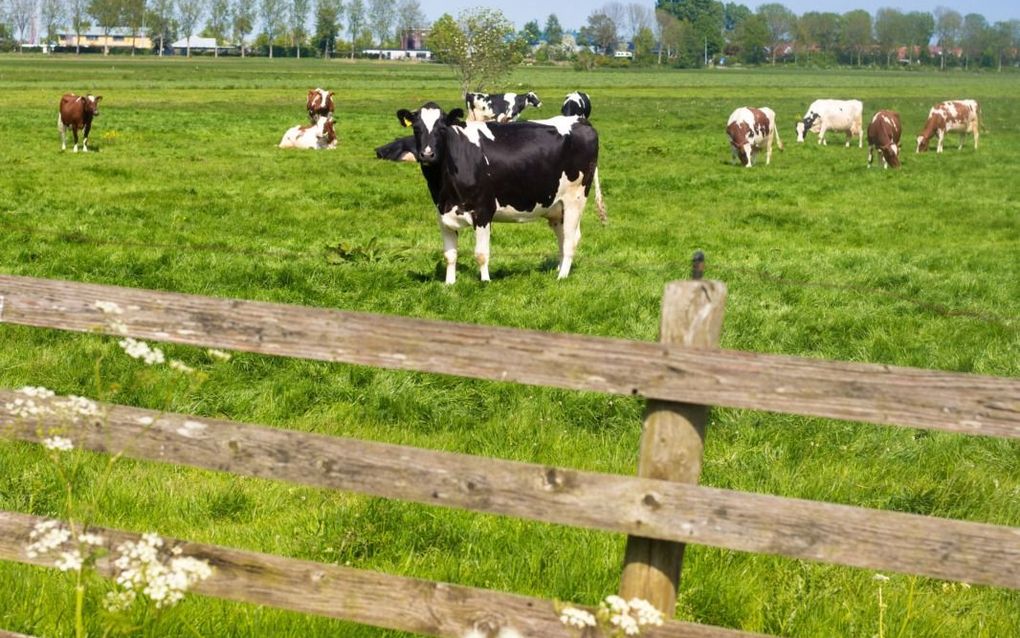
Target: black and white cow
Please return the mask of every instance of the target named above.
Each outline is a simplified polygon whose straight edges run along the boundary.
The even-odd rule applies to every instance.
[[[475,256],[482,281],[489,281],[489,242],[492,222],[524,222],[546,219],[556,236],[560,247],[559,279],[568,277],[580,235],[580,221],[590,189],[597,174],[598,136],[594,128],[583,118],[558,116],[547,120],[507,123],[463,122],[461,108],[446,114],[435,102],[428,102],[417,111],[399,110],[396,115],[402,124],[413,128],[423,175],[438,213],[446,264],[446,284],[454,284],[456,276],[458,230],[471,226],[475,229]],[[596,191],[596,203],[601,206],[601,194]]]
[[[469,92],[464,95],[468,113],[467,120],[484,122],[493,121],[502,123],[516,121],[525,108],[529,105],[539,108],[542,104],[539,98],[533,91],[525,94],[508,93],[500,94],[490,94]]]
[[[561,109],[561,114],[565,116],[572,116],[576,115],[589,120],[591,112],[591,103],[588,95],[583,92],[572,92],[566,96]]]
[[[401,161],[414,162],[418,161],[417,146],[414,135],[396,139],[387,144],[375,148],[376,158],[394,161]]]

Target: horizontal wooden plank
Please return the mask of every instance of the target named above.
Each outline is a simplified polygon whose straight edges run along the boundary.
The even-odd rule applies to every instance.
[[[1020,380],[870,364],[847,363],[626,340],[571,335],[171,293],[110,286],[0,275],[0,322],[115,335],[276,355],[428,372],[709,405],[744,408],[1020,439]],[[104,314],[96,302],[117,303],[124,314]]]
[[[0,638],[35,638],[25,634],[17,633],[0,629]]]
[[[681,484],[658,480],[603,474],[298,432],[114,405],[101,405],[101,416],[74,422],[62,415],[44,415],[33,419],[15,418],[8,404],[22,394],[0,390],[0,435],[33,442],[54,434],[69,437],[78,447],[146,459],[404,500],[666,540],[944,578],[1020,589],[1020,529]]]
[[[432,636],[462,638],[474,630],[485,636],[496,636],[500,629],[507,628],[524,637],[577,638],[577,633],[560,624],[554,601],[538,598],[386,574],[371,571],[165,538],[164,550],[179,547],[183,555],[205,560],[214,568],[212,576],[194,587],[194,592],[218,598],[262,605]],[[44,518],[13,512],[0,512],[0,559],[43,566],[53,566],[44,556],[31,559],[24,555],[30,532]],[[669,620],[660,627],[647,629],[641,633],[654,638],[750,638],[761,635],[724,628]],[[106,538],[110,548],[128,540],[137,541],[141,535],[120,530],[95,527],[90,530]],[[97,560],[97,570],[108,578],[113,576],[112,560],[116,559],[115,553]],[[499,635],[515,635],[508,631]]]

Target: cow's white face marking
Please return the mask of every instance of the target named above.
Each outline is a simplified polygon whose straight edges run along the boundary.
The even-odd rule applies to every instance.
[[[797,135],[797,142],[803,142],[805,133],[805,126],[803,121],[798,121],[795,127]]]
[[[573,127],[579,120],[580,116],[566,116],[560,115],[552,118],[541,120],[532,120],[533,123],[554,127],[561,136],[566,136],[570,134]]]
[[[566,97],[565,101],[570,102],[574,102],[579,106],[583,107],[583,102],[579,92],[572,92]]]
[[[425,127],[427,132],[432,133],[435,126],[442,114],[439,109],[429,108],[421,109],[420,117]]]
[[[327,108],[329,99],[328,92],[323,89],[317,89],[319,96],[319,108]]]
[[[461,134],[469,141],[476,146],[480,147],[481,143],[479,139],[483,136],[490,140],[494,140],[495,138],[487,123],[483,122],[474,121],[465,123],[464,127],[455,127],[455,130]]]

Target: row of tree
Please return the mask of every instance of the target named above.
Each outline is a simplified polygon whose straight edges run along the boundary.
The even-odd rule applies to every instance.
[[[257,23],[261,28],[253,44],[267,47],[271,58],[274,46],[289,46],[300,56],[302,46],[314,46],[326,56],[332,55],[345,33],[349,35],[351,55],[358,48],[394,45],[401,34],[413,29],[426,29],[428,22],[416,0],[313,0],[285,0],[0,0],[0,24],[10,26],[6,31],[21,45],[25,44],[34,17],[38,15],[42,42],[57,44],[61,33],[74,34],[79,52],[82,34],[95,26],[107,36],[115,29],[127,29],[133,42],[141,35],[149,36],[156,51],[162,54],[171,41],[196,35],[215,38],[219,44],[236,43],[243,54]],[[0,38],[6,30],[0,28]]]
[[[930,44],[937,43],[938,63],[988,66],[1020,63],[1020,19],[990,23],[978,13],[963,14],[941,6],[933,13],[917,11],[905,13],[895,8],[880,8],[874,16],[862,9],[843,13],[807,12],[799,17],[781,3],[762,4],[754,12],[745,5],[715,0],[657,0],[655,11],[636,3],[611,2],[589,15],[586,27],[581,29],[581,40],[607,53],[629,41],[634,57],[648,61],[654,56],[660,64],[664,60],[683,66],[703,65],[725,56],[753,63],[820,58],[840,63],[861,65],[865,61],[888,65],[931,61]]]

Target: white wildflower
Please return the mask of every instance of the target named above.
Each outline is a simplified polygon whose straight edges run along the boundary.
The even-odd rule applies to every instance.
[[[879,573],[876,573],[873,577],[872,579],[879,582],[886,582],[890,580],[890,578],[889,577]]]
[[[46,520],[35,525],[29,536],[31,542],[26,548],[26,555],[30,558],[35,558],[58,548],[71,539],[71,531],[61,526],[60,521]]]
[[[227,352],[221,350],[215,349],[208,349],[207,352],[211,357],[224,361],[229,361],[231,358],[231,354]]]
[[[664,620],[662,612],[660,611],[647,601],[639,598],[633,598],[628,601],[630,609],[631,615],[635,617],[639,626],[644,626],[648,625],[657,626],[661,626]]]
[[[184,593],[194,584],[209,577],[212,573],[207,561],[188,557],[177,556],[164,563],[159,549],[165,543],[157,534],[144,534],[140,541],[128,541],[117,547],[121,555],[114,561],[114,566],[119,570],[115,581],[124,588],[141,592],[156,604],[157,608],[172,606],[184,598]],[[175,548],[170,552],[175,555],[179,554]]]
[[[97,403],[87,398],[73,395],[71,395],[57,403],[58,407],[65,411],[74,419],[80,416],[89,417],[94,417],[99,415],[99,408]]]
[[[162,351],[156,347],[151,347],[145,342],[136,340],[130,337],[126,337],[117,343],[130,357],[143,360],[147,365],[151,365],[164,363],[165,357]]]
[[[42,443],[48,450],[67,451],[72,450],[74,446],[71,440],[67,438],[59,436],[52,436],[43,439]]]
[[[111,330],[118,334],[128,334],[128,328],[126,324],[122,321],[118,319],[113,319],[108,322]]]
[[[133,603],[136,597],[135,591],[131,589],[108,592],[105,597],[103,603],[104,607],[109,611],[115,613],[126,611]]]
[[[140,416],[135,420],[140,424],[146,426],[154,424],[154,418],[150,416]]]
[[[51,398],[56,394],[52,391],[44,387],[34,386],[25,386],[16,391],[27,396],[43,399]]]
[[[94,306],[106,314],[113,314],[118,315],[123,314],[123,310],[116,302],[99,300],[94,303]]]
[[[595,627],[597,623],[595,616],[587,611],[571,607],[566,607],[561,611],[559,616],[560,622],[566,626],[582,629],[589,627]]]
[[[181,361],[174,359],[169,360],[169,367],[185,374],[191,374],[195,372],[195,369],[189,366]]]
[[[80,571],[83,563],[82,555],[78,549],[71,549],[73,550],[61,552],[60,557],[55,561],[54,565],[61,571]]]
[[[41,417],[53,413],[53,411],[48,405],[36,403],[32,398],[22,399],[24,398],[15,398],[13,401],[5,403],[5,408],[8,413],[16,417],[27,418]]]
[[[88,545],[99,546],[104,545],[105,539],[98,535],[90,533],[83,533],[78,536],[78,542]]]

